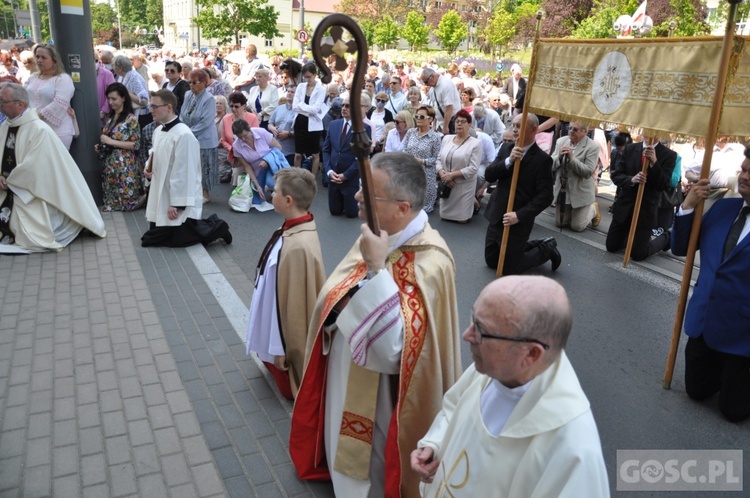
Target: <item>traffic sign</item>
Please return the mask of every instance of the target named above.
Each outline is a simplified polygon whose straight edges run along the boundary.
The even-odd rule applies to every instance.
[[[301,43],[305,43],[309,40],[310,36],[308,32],[304,29],[300,29],[297,33],[296,36],[296,40]]]

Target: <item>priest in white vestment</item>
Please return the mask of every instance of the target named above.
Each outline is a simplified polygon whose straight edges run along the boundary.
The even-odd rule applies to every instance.
[[[297,472],[304,479],[332,479],[336,496],[351,498],[417,497],[419,480],[410,470],[409,453],[440,408],[440,400],[461,373],[454,260],[443,239],[430,226],[422,208],[426,182],[423,170],[412,155],[393,152],[377,154],[372,161],[372,186],[381,232],[379,237],[362,224],[362,236],[322,287],[310,326],[304,374],[293,412],[290,440],[290,453]],[[361,190],[355,197],[359,201],[361,219],[365,214]]]
[[[463,332],[463,339],[469,343],[474,362],[444,397],[442,409],[411,455],[412,468],[422,479],[421,491],[423,497],[492,497],[497,498],[532,497],[608,497],[610,492],[598,431],[588,402],[564,349],[572,324],[570,306],[564,289],[551,279],[539,276],[509,276],[494,281],[483,290],[473,307],[471,325]]]
[[[0,88],[0,111],[9,118],[0,126],[0,145],[2,152],[2,173],[0,177],[0,253],[26,253],[46,251],[60,251],[75,239],[83,229],[87,229],[93,234],[100,237],[106,236],[105,225],[87,184],[77,165],[53,130],[39,118],[35,110],[29,108],[29,95],[23,86],[13,83],[4,83]]]

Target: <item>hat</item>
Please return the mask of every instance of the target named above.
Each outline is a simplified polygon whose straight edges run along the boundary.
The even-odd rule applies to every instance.
[[[342,107],[343,103],[343,99],[339,97],[335,97],[331,102],[330,105],[330,109],[336,111],[340,111]]]

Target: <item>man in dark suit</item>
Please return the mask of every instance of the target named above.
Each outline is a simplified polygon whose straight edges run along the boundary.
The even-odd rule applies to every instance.
[[[535,217],[553,202],[553,194],[552,159],[535,144],[535,137],[539,119],[533,114],[528,114],[525,144],[518,144],[522,115],[515,116],[512,123],[516,143],[506,143],[502,145],[495,160],[486,170],[485,177],[488,182],[499,182],[488,203],[484,216],[489,222],[485,243],[485,261],[490,268],[497,268],[504,225],[511,225],[502,275],[517,274],[551,260],[553,272],[559,267],[561,260],[554,237],[529,241]],[[517,158],[521,158],[513,212],[506,212],[507,208],[514,165]]]
[[[500,92],[510,96],[513,105],[515,107],[518,96],[524,92],[526,87],[526,79],[522,77],[522,73],[520,65],[514,63],[511,67],[511,75],[506,79],[501,87]]]
[[[354,218],[358,216],[358,204],[354,197],[359,188],[359,171],[355,154],[351,146],[352,136],[352,128],[349,99],[347,96],[343,102],[341,110],[342,119],[331,121],[322,149],[324,170],[328,180],[329,211],[333,215],[345,214],[348,218]],[[368,136],[371,136],[370,126],[364,125]]]
[[[606,247],[609,252],[617,252],[626,246],[632,220],[639,184],[645,183],[644,191],[631,255],[633,260],[640,261],[658,252],[669,248],[669,232],[665,232],[652,239],[652,229],[656,228],[658,207],[661,192],[667,189],[676,163],[676,153],[657,141],[652,137],[646,137],[643,142],[628,145],[620,158],[616,169],[611,178],[613,182],[620,188],[620,192],[614,204],[612,221],[606,239]],[[642,171],[642,159],[649,162],[648,171],[645,176]]]
[[[704,217],[700,228],[699,245],[701,264],[700,274],[687,309],[684,329],[689,338],[685,350],[685,384],[687,395],[696,400],[708,399],[719,391],[719,406],[723,415],[734,423],[750,417],[750,314],[750,235],[750,149],[746,149],[738,180],[738,191],[742,198],[728,198],[717,201]],[[690,189],[675,219],[672,240],[672,253],[681,256],[686,254],[694,215],[693,210],[700,200],[706,200],[710,191],[709,180],[701,180]]]

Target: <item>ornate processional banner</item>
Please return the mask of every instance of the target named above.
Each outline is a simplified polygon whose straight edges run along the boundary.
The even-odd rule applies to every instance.
[[[568,120],[578,118],[587,123],[607,122],[639,127],[657,132],[699,136],[706,136],[717,82],[723,38],[719,37],[622,40],[576,40],[540,39],[535,52],[536,62],[530,73],[531,97],[528,105],[531,112]],[[750,48],[747,37],[736,36],[718,135],[750,136]]]

